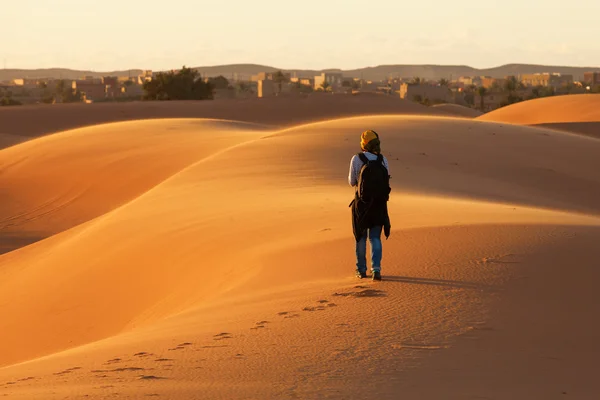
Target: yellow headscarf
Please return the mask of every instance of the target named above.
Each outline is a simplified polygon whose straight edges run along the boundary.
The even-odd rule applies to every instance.
[[[364,151],[368,151],[367,148],[367,144],[373,140],[378,139],[378,135],[375,131],[371,130],[367,130],[361,134],[361,149]]]

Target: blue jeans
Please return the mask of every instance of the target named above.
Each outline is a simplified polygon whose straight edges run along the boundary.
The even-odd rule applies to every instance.
[[[367,269],[366,255],[367,235],[369,239],[371,247],[371,259],[372,261],[371,268],[373,272],[381,270],[382,248],[381,236],[382,226],[375,226],[370,228],[366,234],[356,243],[357,271],[366,273]]]

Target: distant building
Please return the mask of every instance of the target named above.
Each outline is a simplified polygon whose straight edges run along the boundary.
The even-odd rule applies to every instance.
[[[600,85],[600,72],[587,72],[585,73],[584,74],[584,83],[585,83],[592,86]]]
[[[483,112],[488,112],[494,110],[507,103],[509,94],[505,92],[500,92],[498,93],[486,93],[483,97],[483,109],[481,109],[482,99],[478,92],[476,93],[474,99],[474,104],[476,108]]]
[[[435,102],[439,101],[443,102],[447,102],[451,96],[450,90],[445,86],[436,86],[425,84],[415,84],[403,83],[400,87],[400,98],[414,101],[417,97],[423,100],[427,99],[431,102]]]
[[[151,81],[153,77],[153,71],[151,70],[147,70],[143,71],[142,75],[139,76],[140,79],[144,81]]]
[[[269,74],[265,72],[262,72],[251,76],[251,81],[254,82],[260,82],[258,81],[270,79],[268,76]]]
[[[464,76],[458,78],[457,83],[462,84],[462,87],[467,87],[473,84],[473,77]]]
[[[114,98],[122,96],[124,91],[118,77],[104,77],[103,82],[105,86],[105,92],[107,98]]]
[[[257,82],[261,80],[273,80],[274,78],[275,73],[271,72],[262,72],[251,76],[251,81],[253,82]],[[290,73],[283,73],[284,76],[286,81],[291,81],[292,78]]]
[[[258,88],[257,93],[259,98],[275,96],[275,85],[273,80],[266,79],[262,79],[262,80],[257,81],[258,85]]]
[[[291,83],[298,83],[307,86],[314,87],[314,80],[315,79],[311,78],[293,77],[289,79]]]
[[[343,82],[343,73],[322,73],[322,74],[314,77],[314,89],[317,90],[322,89],[324,83],[327,82],[329,86],[329,90],[333,91],[337,91],[341,90]]]
[[[507,81],[507,79],[498,78],[486,77],[481,77],[481,82],[480,86],[490,89],[494,87],[503,87]]]
[[[94,78],[90,79],[79,80],[75,81],[76,89],[84,95],[86,100],[91,101],[97,101],[106,99],[106,86],[101,78]]]
[[[574,83],[573,75],[565,75],[557,73],[537,73],[535,74],[524,74],[520,76],[521,82],[526,86],[538,86],[559,88]]]
[[[508,104],[511,94],[505,91],[499,92],[489,92],[484,95],[483,100],[483,109],[481,109],[481,97],[478,92],[475,93],[474,100],[474,104],[475,108],[479,109],[484,112],[488,112]],[[527,98],[527,96],[531,95],[531,88],[527,89],[519,89],[512,94],[522,98]]]
[[[136,97],[141,98],[144,94],[143,86],[139,84],[133,84],[129,85],[125,85],[123,89],[123,95],[130,98]]]

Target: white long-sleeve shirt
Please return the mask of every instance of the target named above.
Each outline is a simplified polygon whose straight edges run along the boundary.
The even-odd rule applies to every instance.
[[[364,163],[363,163],[358,155],[354,155],[351,161],[350,166],[348,180],[350,186],[358,186],[358,178],[362,167]],[[362,152],[369,160],[376,160],[378,156],[375,154],[368,152]],[[383,155],[383,164],[388,171],[389,175],[389,168],[387,159]]]

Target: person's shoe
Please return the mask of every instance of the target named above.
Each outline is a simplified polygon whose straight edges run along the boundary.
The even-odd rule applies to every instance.
[[[366,272],[362,272],[357,270],[356,272],[356,276],[360,279],[364,279],[368,277],[367,276]]]
[[[380,271],[373,271],[372,276],[372,280],[375,281],[381,281],[382,279]]]

